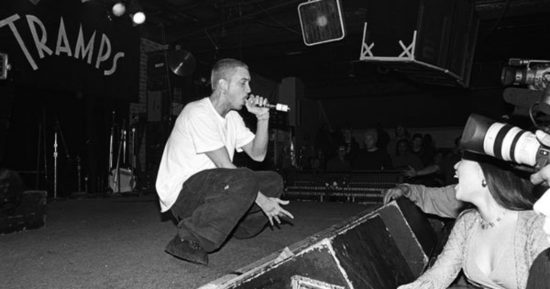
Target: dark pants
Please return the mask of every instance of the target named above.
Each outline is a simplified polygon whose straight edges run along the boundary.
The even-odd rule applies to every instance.
[[[178,221],[178,233],[181,238],[198,241],[203,249],[209,253],[219,248],[231,233],[238,238],[247,238],[258,234],[266,225],[268,220],[259,207],[254,203],[259,191],[268,197],[280,197],[283,191],[283,182],[281,176],[274,172],[268,171],[255,171],[245,168],[230,169],[218,168],[199,172],[189,178],[183,185],[177,200],[171,208],[172,213]]]

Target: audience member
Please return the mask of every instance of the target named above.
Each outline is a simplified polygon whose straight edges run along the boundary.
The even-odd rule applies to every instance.
[[[315,148],[315,154],[310,160],[310,162],[311,170],[316,172],[323,171],[324,171],[325,167],[326,159],[323,150],[320,148]]]
[[[433,164],[434,156],[433,152],[429,149],[427,149],[425,144],[424,143],[424,138],[421,134],[417,133],[413,135],[412,140],[412,147],[411,151],[415,154],[420,158],[422,162],[424,167],[428,166],[432,164]]]
[[[437,149],[435,142],[431,134],[426,133],[426,134],[423,135],[422,144],[422,148],[424,152],[424,154],[428,156],[435,157],[435,156]]]
[[[376,126],[376,130],[378,135],[377,144],[377,146],[378,148],[387,152],[388,146],[389,143],[391,138],[387,131],[383,128],[381,123],[379,121]]]
[[[460,160],[461,156],[459,145],[460,137],[455,140],[455,145],[451,151],[444,155],[440,152],[436,152],[433,163],[418,170],[414,167],[409,167],[404,173],[407,178],[414,178],[417,183],[427,184],[431,186],[436,186],[447,185],[456,183],[456,179],[454,176],[454,165]],[[419,179],[420,177],[424,179]]]
[[[412,153],[416,155],[421,159],[423,165],[423,169],[417,170],[411,167],[405,173],[406,176],[412,179],[411,182],[431,186],[437,186],[441,185],[440,180],[439,182],[436,174],[439,170],[439,168],[435,162],[435,158],[434,151],[426,145],[425,146],[423,135],[416,133],[418,134],[413,135],[412,142]]]
[[[354,160],[357,155],[359,151],[359,144],[355,139],[353,136],[353,131],[350,127],[346,127],[342,129],[342,142],[345,148],[345,157],[350,163]]]
[[[334,139],[334,131],[328,123],[323,123],[319,129],[316,135],[315,140],[315,147],[321,149],[325,157],[329,158],[333,156],[337,145]]]
[[[527,284],[527,289],[550,289],[550,249],[546,249],[536,258],[531,267]],[[534,206],[534,211],[544,216],[545,219],[543,228],[550,243],[550,190],[547,190],[537,201]],[[531,181],[535,184],[550,183],[550,165],[547,165],[536,173],[531,176]],[[537,131],[536,135],[541,142],[547,146],[550,146],[550,135],[542,133],[541,131]]]
[[[454,167],[459,181],[456,187],[456,199],[472,204],[476,208],[464,211],[458,218],[442,253],[434,265],[415,281],[398,288],[447,288],[462,268],[469,281],[484,288],[525,288],[527,281],[527,272],[536,256],[550,245],[542,230],[543,218],[532,211],[533,199],[532,186],[506,163],[491,157],[468,154]]]
[[[389,153],[390,157],[393,157],[396,152],[397,148],[397,143],[401,140],[405,140],[410,141],[410,135],[407,129],[402,125],[398,124],[396,126],[394,130],[394,134],[393,138],[390,138],[390,139],[387,146],[387,152]]]
[[[346,159],[346,149],[345,145],[340,145],[337,150],[337,154],[333,157],[327,161],[326,167],[326,171],[329,172],[346,172],[351,170],[351,166],[349,160]]]
[[[358,152],[357,159],[353,164],[355,169],[364,170],[378,170],[391,169],[392,167],[390,158],[388,154],[385,150],[381,150],[376,146],[377,140],[377,133],[375,129],[367,129],[364,134],[364,143],[365,147]]]
[[[529,276],[527,284],[527,289],[550,289],[550,249],[547,249],[540,253],[538,257],[534,261],[529,272]],[[550,241],[550,190],[549,190],[534,204],[534,211],[544,216],[545,218],[545,222],[543,228],[549,243]],[[543,178],[547,183],[550,179],[550,166],[547,166],[541,174],[545,174]]]
[[[393,168],[399,170],[406,170],[410,168],[417,170],[423,169],[423,165],[419,157],[411,152],[409,140],[405,139],[400,139],[397,143],[395,154],[391,159],[392,159]]]

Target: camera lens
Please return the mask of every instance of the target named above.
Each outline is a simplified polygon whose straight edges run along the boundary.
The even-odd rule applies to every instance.
[[[466,150],[478,153],[486,154],[503,160],[531,166],[536,166],[537,154],[540,148],[540,144],[533,133],[505,123],[494,122],[493,120],[477,114],[471,114],[466,124],[460,143],[461,147]]]
[[[526,67],[524,68],[509,66],[504,66],[502,70],[501,77],[501,82],[504,86],[517,85],[524,85],[533,84],[529,81],[527,76],[528,72]]]

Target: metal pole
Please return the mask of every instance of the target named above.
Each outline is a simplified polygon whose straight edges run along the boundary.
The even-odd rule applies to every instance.
[[[58,169],[57,162],[58,154],[57,150],[58,146],[57,137],[57,132],[55,132],[54,135],[54,151],[53,155],[54,159],[54,199],[58,198],[57,197],[57,185]]]
[[[36,168],[35,185],[35,189],[38,190],[39,188],[40,167],[41,148],[42,134],[42,127],[40,123],[38,125],[38,132],[37,149]]]
[[[78,155],[76,159],[77,161],[77,187],[78,193],[80,193],[82,192],[81,187],[81,171],[80,156]]]

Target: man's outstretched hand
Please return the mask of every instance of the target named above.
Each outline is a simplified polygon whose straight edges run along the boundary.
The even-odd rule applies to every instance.
[[[294,219],[294,216],[289,212],[281,207],[281,205],[288,205],[290,201],[286,200],[282,200],[278,198],[271,197],[267,197],[260,192],[259,191],[256,199],[256,203],[262,210],[267,217],[272,227],[274,224],[274,219],[279,225],[281,222],[280,217],[286,217]]]

